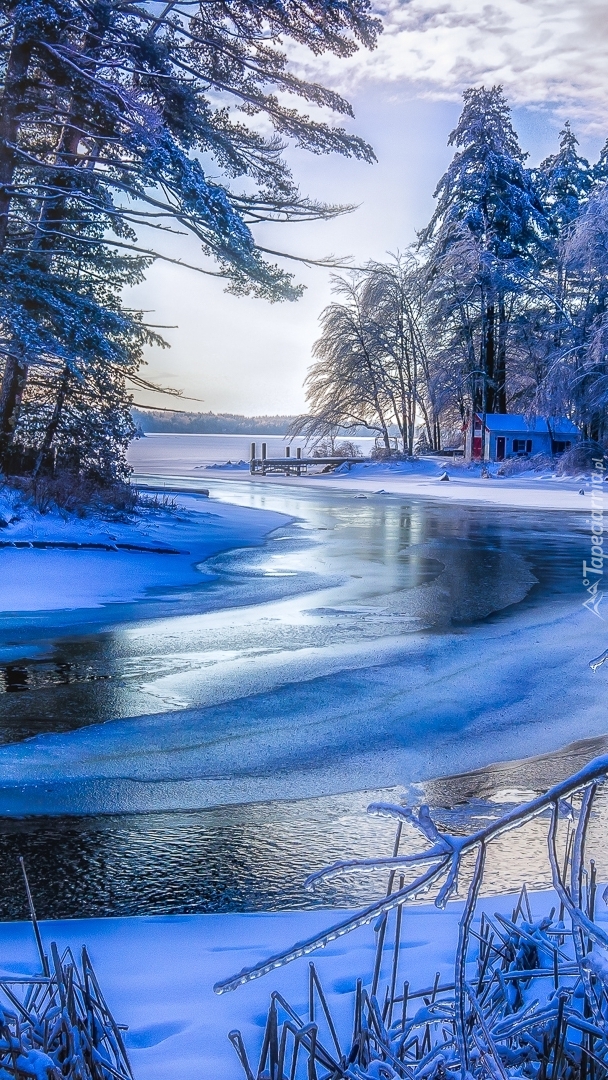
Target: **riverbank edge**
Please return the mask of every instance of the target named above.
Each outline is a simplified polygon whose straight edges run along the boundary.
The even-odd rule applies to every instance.
[[[592,488],[590,476],[576,478],[551,476],[546,477],[531,473],[516,477],[481,476],[481,469],[471,472],[454,468],[452,462],[438,462],[437,475],[431,475],[425,470],[416,471],[415,467],[371,463],[353,466],[350,471],[338,474],[318,474],[300,477],[277,474],[251,476],[248,471],[231,472],[209,467],[197,475],[200,480],[247,481],[263,484],[331,488],[338,491],[352,493],[354,497],[387,496],[416,497],[427,500],[482,504],[534,511],[573,511],[590,513],[592,508],[591,494]],[[158,473],[153,478],[140,473],[137,480],[143,484],[152,479],[162,483],[163,477]],[[447,481],[440,478],[442,473],[447,474]]]
[[[134,618],[133,603],[143,608],[138,617],[153,617],[162,600],[175,605],[180,588],[194,590],[205,582],[204,561],[223,552],[263,545],[270,534],[294,521],[288,515],[209,499],[204,492],[161,494],[171,499],[172,507],[153,507],[122,518],[112,519],[95,514],[84,517],[53,512],[42,514],[25,508],[0,532],[2,576],[2,631],[12,631],[25,623],[38,629],[46,625],[57,627],[57,617],[70,624],[119,622]]]

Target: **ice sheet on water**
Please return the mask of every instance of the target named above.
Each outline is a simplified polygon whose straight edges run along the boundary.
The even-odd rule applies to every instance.
[[[529,609],[510,619],[456,634],[404,635],[328,657],[328,666],[322,676],[311,653],[308,678],[289,679],[290,666],[278,669],[279,681],[273,686],[219,703],[182,710],[177,724],[174,712],[102,724],[65,735],[47,735],[0,749],[0,810],[9,813],[72,812],[191,807],[279,798],[292,798],[415,781],[558,748],[571,740],[573,726],[581,738],[605,733],[603,698],[597,694],[597,678],[586,665],[597,634],[587,614],[565,604],[541,615]]]

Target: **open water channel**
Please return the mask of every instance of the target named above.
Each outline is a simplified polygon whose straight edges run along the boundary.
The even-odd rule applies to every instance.
[[[572,741],[561,736],[510,740],[508,711],[521,690],[499,670],[512,626],[532,634],[576,599],[586,539],[577,516],[436,503],[380,493],[364,498],[325,488],[173,476],[172,488],[210,487],[211,498],[276,510],[291,519],[259,548],[227,552],[201,565],[201,585],[111,609],[84,626],[11,624],[0,640],[11,653],[1,672],[0,743],[12,744],[49,732],[69,732],[123,718],[154,718],[163,741],[163,776],[130,775],[129,785],[107,782],[81,799],[74,788],[74,813],[3,818],[0,830],[0,918],[26,915],[16,855],[25,855],[40,916],[51,917],[274,909],[318,904],[351,906],[377,894],[381,881],[340,879],[311,897],[301,886],[308,872],[339,857],[391,851],[392,828],[363,812],[371,798],[412,795],[430,800],[440,819],[459,832],[500,811],[510,789],[534,791],[603,748],[601,733],[593,729],[594,742],[529,763],[488,767],[495,759],[524,758]],[[505,724],[485,733],[470,718],[483,715],[483,686],[505,698]],[[488,873],[488,888],[513,887],[513,859],[505,848]],[[538,858],[539,825],[529,833],[529,865],[521,870],[531,885],[545,882]],[[194,774],[182,740],[194,728],[205,735]],[[438,692],[443,668],[455,672]],[[144,735],[137,753],[147,760]]]

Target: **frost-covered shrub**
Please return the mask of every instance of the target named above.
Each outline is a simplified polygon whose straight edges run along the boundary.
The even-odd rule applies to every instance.
[[[118,481],[104,483],[95,479],[85,478],[73,472],[62,471],[54,477],[44,476],[14,478],[11,482],[16,492],[20,493],[25,503],[29,503],[39,514],[46,514],[58,510],[84,517],[90,512],[111,513],[129,513],[135,511],[139,501],[139,493],[126,482]]]
[[[401,461],[407,461],[416,460],[415,456],[411,456],[403,451],[393,448],[387,448],[383,446],[376,446],[371,451],[370,456],[373,460],[380,461],[390,460]]]
[[[136,430],[131,414],[131,400],[127,390],[124,372],[109,372],[102,363],[88,365],[79,378],[71,373],[46,372],[38,378],[31,377],[25,393],[16,430],[11,472],[16,475],[34,475],[42,471],[75,474],[82,478],[109,484],[127,480],[130,470],[125,458],[127,447]],[[52,444],[45,445],[45,439],[52,424]],[[54,403],[60,394],[62,403],[61,410]],[[44,461],[39,464],[38,458],[45,448]]]
[[[316,443],[312,451],[312,457],[345,457],[360,458],[363,456],[357,445],[349,440],[345,440],[338,442],[332,438],[327,438]]]
[[[602,460],[604,465],[608,464],[605,457],[605,449],[598,443],[593,440],[585,440],[562,454],[558,459],[556,471],[559,475],[573,475],[583,472],[591,471],[594,467],[594,461],[598,459]]]
[[[364,859],[346,858],[311,874],[305,885],[310,888],[339,875],[384,870],[388,875],[387,887],[376,900],[357,912],[348,912],[327,929],[217,983],[214,991],[224,993],[334,942],[351,931],[372,923],[376,936],[375,962],[349,978],[351,1014],[342,1028],[346,1014],[342,1002],[335,1018],[313,962],[295,1006],[277,992],[272,992],[265,1028],[252,1061],[238,1029],[229,1034],[247,1080],[317,1077],[332,1080],[605,1080],[608,1073],[608,936],[602,916],[595,917],[601,901],[608,902],[608,889],[600,892],[595,861],[587,852],[588,831],[599,789],[608,776],[608,756],[602,756],[526,804],[513,807],[496,820],[483,819],[478,829],[468,835],[444,833],[427,807],[373,802],[367,812],[394,819],[397,829],[392,853]],[[483,884],[488,846],[507,832],[534,819],[545,819],[548,863],[556,896],[537,894],[534,914],[525,884],[509,912],[476,910]],[[438,971],[433,982],[412,965],[401,916],[407,901],[429,896],[440,910],[457,894],[465,876],[469,882],[454,941],[452,973],[442,982]],[[410,846],[401,852],[402,830],[409,826],[424,836],[424,847],[414,854]],[[589,664],[594,671],[605,662],[608,652]]]
[[[523,458],[517,457],[505,460],[500,466],[496,473],[501,476],[512,476],[531,471],[543,471],[548,469],[553,470],[554,466],[554,460],[548,455],[540,453],[528,458]]]

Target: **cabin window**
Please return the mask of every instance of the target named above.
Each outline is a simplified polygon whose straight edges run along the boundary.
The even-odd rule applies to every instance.
[[[563,453],[571,448],[571,441],[560,441],[552,440],[552,454],[558,454]]]
[[[532,453],[532,439],[525,440],[523,439],[513,439],[513,453],[518,454]]]

